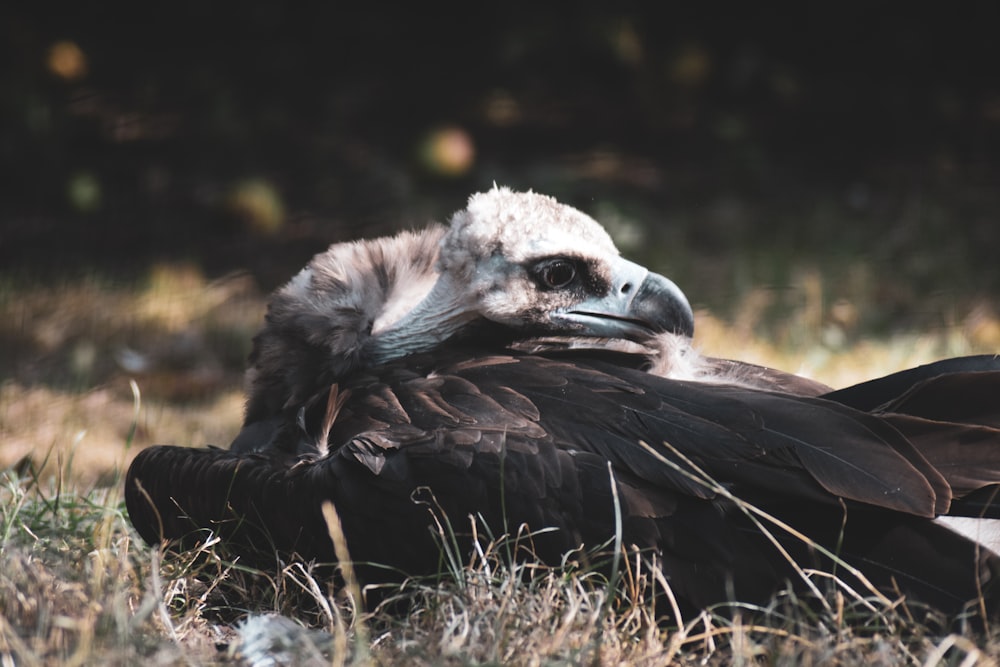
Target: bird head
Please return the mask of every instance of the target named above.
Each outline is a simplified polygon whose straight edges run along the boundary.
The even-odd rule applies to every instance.
[[[580,211],[544,195],[495,188],[471,197],[467,208],[455,214],[441,244],[438,262],[441,283],[449,294],[460,295],[467,310],[525,335],[552,335],[619,338],[641,342],[658,333],[669,332],[691,337],[694,325],[691,307],[681,290],[670,280],[620,256],[610,236],[598,222]]]
[[[513,342],[542,337],[627,340],[641,344],[664,332],[690,337],[693,332],[693,314],[684,294],[669,280],[621,257],[607,232],[591,217],[548,196],[497,188],[471,196],[467,207],[455,214],[447,228],[435,224],[421,232],[406,232],[394,237],[336,244],[316,258],[272,298],[263,330],[256,336],[247,377],[249,390],[248,421],[268,415],[355,370],[421,352],[430,352],[454,337],[486,335]]]

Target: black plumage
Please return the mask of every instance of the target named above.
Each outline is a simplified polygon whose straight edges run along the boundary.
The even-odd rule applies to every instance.
[[[127,475],[126,498],[131,519],[144,540],[191,539],[205,529],[219,533],[238,554],[259,564],[273,563],[274,553],[333,563],[336,557],[320,507],[329,500],[337,510],[352,558],[365,582],[438,571],[442,563],[434,518],[453,528],[461,550],[471,549],[471,521],[479,521],[496,535],[529,529],[532,556],[557,564],[568,550],[609,544],[620,517],[623,542],[656,555],[679,601],[692,609],[731,598],[760,600],[799,576],[771,539],[802,565],[835,569],[824,555],[781,527],[764,521],[769,538],[743,509],[745,501],[856,565],[881,591],[900,591],[952,613],[982,595],[992,606],[1000,558],[933,520],[938,515],[996,513],[989,493],[1000,476],[1000,363],[992,356],[951,361],[834,392],[812,382],[754,366],[699,357],[689,346],[686,306],[670,288],[648,292],[612,279],[580,282],[557,299],[543,286],[551,308],[580,313],[577,303],[602,304],[629,294],[620,311],[604,313],[594,330],[552,323],[538,307],[531,316],[464,314],[449,335],[387,355],[363,321],[359,333],[338,330],[333,347],[350,338],[350,352],[328,359],[331,343],[314,314],[304,318],[293,304],[310,290],[299,278],[286,291],[257,342],[247,423],[230,450],[153,447],[138,454]],[[631,342],[606,339],[607,317],[624,318]],[[521,266],[544,267],[569,253],[547,254],[518,260]],[[515,194],[498,191],[500,212]],[[378,293],[391,294],[393,281],[381,280]],[[449,263],[423,263],[445,275]],[[496,267],[494,248],[479,255]],[[526,309],[535,288],[524,288]]]

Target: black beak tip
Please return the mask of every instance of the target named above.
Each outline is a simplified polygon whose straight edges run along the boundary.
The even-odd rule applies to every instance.
[[[694,333],[694,317],[692,309],[685,295],[673,282],[659,274],[649,273],[631,306],[636,317],[649,323],[654,332],[668,332],[690,338]]]
[[[685,297],[677,304],[676,324],[673,333],[685,336],[688,338],[693,338],[695,327],[693,312]]]

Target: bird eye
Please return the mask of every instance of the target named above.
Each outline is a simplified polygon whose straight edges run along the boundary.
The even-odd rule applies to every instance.
[[[551,289],[561,289],[566,287],[573,282],[577,274],[577,270],[573,263],[567,260],[551,260],[540,265],[538,273],[540,280],[544,287]]]

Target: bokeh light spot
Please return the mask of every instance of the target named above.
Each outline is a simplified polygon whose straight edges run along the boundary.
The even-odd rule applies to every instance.
[[[94,173],[89,171],[81,171],[72,175],[67,184],[67,198],[74,209],[80,212],[89,213],[97,210],[101,207],[102,193],[102,186],[100,181]]]
[[[274,185],[264,179],[249,179],[237,183],[230,191],[226,199],[226,207],[251,230],[258,233],[271,234],[278,232],[284,224],[286,218],[284,205],[280,194]]]
[[[436,173],[447,176],[460,176],[469,170],[475,161],[475,147],[472,139],[466,131],[457,127],[448,127],[432,131],[423,142],[420,153],[421,162],[430,170]]]
[[[47,60],[48,69],[57,76],[65,80],[70,81],[82,79],[87,73],[88,68],[86,55],[74,41],[63,40],[54,43],[49,50]]]

